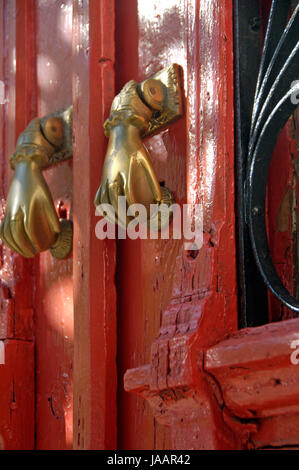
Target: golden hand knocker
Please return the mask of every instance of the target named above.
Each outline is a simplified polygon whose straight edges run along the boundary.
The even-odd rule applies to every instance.
[[[72,106],[64,110],[47,116],[41,119],[33,119],[18,139],[15,153],[10,158],[11,167],[15,170],[8,194],[5,215],[0,227],[0,235],[3,241],[14,251],[29,259],[40,252],[50,249],[53,256],[57,258],[64,258],[69,254],[72,248],[72,225],[71,221],[58,218],[49,188],[41,171],[57,162],[65,160],[72,156]]]
[[[109,204],[114,208],[110,214],[106,214],[106,219],[117,223],[124,228],[132,218],[127,216],[123,217],[118,210],[118,196],[125,196],[127,207],[133,204],[142,204],[147,210],[148,221],[150,217],[150,205],[166,203],[169,207],[174,201],[172,193],[166,187],[161,187],[153,169],[148,152],[142,142],[142,138],[160,130],[182,116],[182,104],[180,67],[174,64],[139,84],[134,81],[128,82],[117,96],[113,100],[110,116],[104,124],[105,133],[109,140],[102,176],[101,184],[95,198],[95,206],[102,204]]]
[[[112,104],[110,117],[105,124],[106,135],[110,138],[104,166],[101,185],[95,199],[95,204],[109,203],[114,208],[117,222],[124,227],[131,218],[126,216],[123,220],[119,217],[117,200],[120,195],[125,196],[127,206],[136,203],[143,204],[148,211],[151,204],[166,204],[170,206],[173,201],[172,193],[166,188],[160,186],[150,161],[148,153],[142,142],[142,138],[160,130],[182,115],[182,98],[180,84],[180,67],[174,64],[139,84],[133,81],[129,82],[115,98]],[[13,250],[26,257],[32,257],[38,253],[49,249],[54,257],[61,258],[67,257],[72,248],[72,221],[58,219],[51,194],[41,171],[57,162],[65,160],[72,156],[72,106],[66,109],[40,119],[34,119],[19,137],[16,149],[10,160],[11,165],[15,172],[8,194],[5,215],[0,227],[0,237]]]

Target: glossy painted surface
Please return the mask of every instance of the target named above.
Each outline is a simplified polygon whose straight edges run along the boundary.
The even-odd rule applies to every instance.
[[[116,297],[115,284],[116,248],[114,240],[97,240],[95,233],[95,228],[99,218],[95,216],[94,199],[99,184],[107,143],[103,130],[103,124],[108,115],[115,92],[114,81],[114,58],[115,54],[114,33],[114,0],[101,1],[75,0],[73,4],[73,66],[74,144],[74,165],[73,169],[74,185],[74,316],[75,323],[74,380],[74,449],[117,449],[117,439],[116,416],[117,411],[116,390]],[[84,181],[84,192],[81,188]]]
[[[72,256],[65,260],[56,260],[47,252],[41,254],[37,269],[36,280],[36,394],[36,448],[41,449],[63,449],[72,447],[73,431],[72,400],[73,338],[73,305]],[[36,44],[38,115],[40,117],[68,106],[72,103],[72,79],[71,68],[72,46],[71,36],[72,30],[72,2],[58,0],[50,2],[43,0],[37,0],[36,5]],[[72,162],[65,162],[43,173],[51,190],[55,205],[62,200],[68,212],[72,210]]]
[[[124,372],[130,370],[125,377],[125,388],[143,396],[147,400],[127,393],[119,386],[119,446],[124,449],[179,448],[195,448],[221,445],[221,421],[213,420],[213,414],[218,414],[196,364],[201,348],[210,344],[237,328],[234,226],[233,120],[232,53],[232,2],[188,1],[147,2],[141,0],[130,2],[129,11],[122,1],[116,1],[117,21],[117,89],[130,79],[143,79],[171,62],[176,62],[184,69],[185,117],[167,130],[147,140],[156,174],[174,194],[178,202],[203,203],[204,229],[204,245],[197,251],[186,252],[181,241],[171,240],[120,241],[118,247],[118,283],[119,381],[121,385]],[[184,397],[178,401],[172,418],[161,419],[166,410],[159,394],[171,397],[176,396],[175,388],[184,384],[196,394],[196,383],[201,383],[204,390],[202,411]],[[193,364],[189,372],[185,371],[187,364]],[[192,345],[196,343],[198,352],[192,351]],[[172,426],[176,419],[182,425]],[[139,367],[149,363],[149,369]],[[150,375],[147,382],[147,369]]]
[[[5,27],[0,35],[0,80],[6,80],[6,101],[0,108],[1,199],[4,204],[10,176],[7,163],[18,135],[35,115],[42,116],[74,102],[74,161],[47,171],[47,180],[61,211],[71,211],[75,226],[73,258],[58,262],[44,252],[36,263],[22,259],[1,245],[0,340],[4,339],[8,366],[0,365],[0,448],[86,449],[219,449],[298,445],[297,376],[289,363],[288,346],[298,328],[298,320],[237,332],[237,289],[235,259],[232,1],[174,0],[149,2],[145,0],[115,0],[93,1],[6,0],[0,3],[0,18]],[[140,81],[172,62],[180,64],[184,71],[184,118],[169,128],[145,141],[159,181],[173,191],[179,204],[203,202],[204,226],[203,247],[186,251],[181,240],[122,240],[117,243],[117,272],[115,241],[98,241],[94,230],[98,219],[94,214],[93,201],[100,179],[107,143],[102,128],[115,95],[130,78]],[[292,165],[282,171],[285,142],[281,142],[273,172],[281,171],[282,183],[272,196],[275,203],[268,225],[283,228],[290,222],[288,199],[283,189],[289,185],[294,191]],[[292,281],[293,271],[289,272],[285,263],[285,276]],[[116,287],[118,299],[118,316],[116,324]],[[289,154],[294,155],[294,141]],[[73,4],[73,25],[70,20]],[[257,398],[252,402],[253,391]]]
[[[0,436],[0,448],[5,449],[34,449],[34,409],[35,405],[34,388],[34,382],[33,305],[33,277],[34,265],[31,260],[25,260],[1,244],[0,266],[1,289],[0,332],[1,339],[5,341],[5,349],[6,363],[0,366],[0,381],[1,385],[0,402],[1,413]],[[9,181],[11,174],[8,165],[8,158],[14,149],[17,136],[32,118],[35,112],[35,101],[33,97],[34,81],[30,64],[34,56],[34,49],[31,42],[32,32],[32,2],[27,0],[18,5],[14,0],[1,2],[0,9],[0,79],[5,85],[5,94],[4,99],[0,105],[0,123],[1,197],[2,213]],[[23,94],[24,86],[28,88],[28,95]],[[21,38],[28,34],[27,44]]]
[[[299,155],[296,140],[296,129],[298,122],[295,116],[288,121],[279,138],[272,160],[270,168],[268,186],[268,219],[269,241],[275,266],[282,281],[287,288],[295,297],[298,293],[298,243],[297,239],[298,225],[298,213],[297,198],[298,188],[297,177],[298,159]],[[269,294],[269,321],[285,320],[289,318],[293,318],[297,315],[286,307],[282,306],[278,300]]]
[[[2,247],[1,282],[1,339],[11,338],[26,339],[27,343],[7,345],[8,364],[14,364],[23,346],[27,368],[19,361],[21,369],[9,370],[3,378],[3,387],[12,395],[14,420],[11,420],[10,402],[6,402],[8,395],[3,395],[1,406],[8,408],[8,414],[3,415],[4,420],[10,415],[10,424],[4,423],[10,434],[10,442],[1,433],[1,448],[69,449],[73,447],[73,303],[76,307],[75,396],[75,429],[74,446],[78,448],[116,448],[116,399],[116,356],[115,293],[113,287],[115,264],[115,244],[99,243],[94,234],[96,219],[92,207],[101,169],[99,155],[103,155],[106,141],[99,129],[107,116],[114,93],[113,57],[114,11],[113,1],[98,3],[64,1],[26,0],[1,2],[1,78],[6,86],[6,99],[1,108],[1,200],[4,205],[8,184],[8,157],[13,152],[17,137],[34,116],[41,116],[74,103],[75,148],[76,164],[74,168],[75,180],[72,182],[72,164],[67,162],[47,171],[46,175],[59,215],[70,214],[76,224],[74,245],[75,267],[74,273],[75,295],[73,302],[73,258],[62,261],[54,260],[49,253],[43,253],[35,263],[25,260]],[[26,381],[26,388],[26,407],[18,395]],[[78,197],[72,207],[72,191],[73,183]],[[74,3],[74,35],[72,36],[72,7]],[[82,192],[82,180],[87,183]],[[16,396],[20,405],[14,406]],[[35,353],[32,345],[35,338]],[[91,19],[89,27],[89,6]],[[85,131],[89,126],[90,134]]]
[[[297,343],[299,325],[298,318],[293,320],[272,323],[260,327],[244,329],[208,349],[205,354],[205,367],[208,373],[215,378],[219,387],[218,400],[222,407],[225,420],[229,426],[240,438],[242,448],[281,448],[289,446],[297,448],[299,443],[298,432],[298,347],[292,347],[293,342]]]
[[[4,256],[1,273],[1,282],[7,287],[3,294],[4,315],[12,315],[14,320],[6,319],[6,335],[15,338],[35,339],[35,350],[27,344],[24,358],[31,352],[31,359],[27,361],[33,370],[22,369],[30,384],[22,385],[22,375],[15,382],[15,386],[32,393],[31,403],[27,396],[25,405],[13,412],[23,412],[22,422],[27,424],[28,429],[19,426],[15,442],[10,444],[10,448],[66,448],[72,446],[72,394],[71,390],[72,350],[72,259],[60,262],[56,261],[47,253],[33,262],[24,259],[3,247],[2,252]],[[2,135],[4,142],[2,185],[3,197],[6,193],[8,185],[8,157],[13,153],[17,136],[21,133],[32,118],[71,104],[71,78],[66,58],[70,58],[70,47],[67,51],[61,46],[63,37],[70,34],[67,24],[67,18],[70,12],[65,2],[52,2],[49,8],[49,3],[27,0],[23,2],[4,2],[5,23],[5,58],[4,71],[6,75],[7,99],[4,109],[5,116]],[[66,164],[47,173],[46,178],[53,192],[55,202],[63,198],[68,209],[71,201],[71,167]],[[65,90],[61,86],[58,79],[51,75],[54,66],[64,72]],[[49,31],[46,38],[40,24],[48,25]],[[59,25],[61,36],[58,40],[56,25]],[[37,76],[35,72],[37,59],[38,63]],[[8,304],[12,298],[12,309]],[[61,56],[57,55],[57,50],[61,51]],[[34,387],[37,394],[33,397]]]

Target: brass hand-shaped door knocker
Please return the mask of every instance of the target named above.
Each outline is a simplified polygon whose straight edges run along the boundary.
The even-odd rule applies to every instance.
[[[72,250],[72,221],[58,218],[49,188],[41,171],[57,162],[69,159],[72,155],[72,107],[47,116],[41,119],[36,118],[32,120],[23,133],[19,136],[15,152],[10,159],[11,166],[14,170],[14,175],[9,189],[6,206],[6,212],[0,227],[0,235],[3,241],[14,251],[29,259],[38,253],[49,249],[55,258],[65,258]]]
[[[182,116],[182,103],[180,67],[174,64],[139,84],[131,80],[114,99],[111,109],[111,114],[104,127],[109,142],[102,177],[102,182],[95,199],[95,205],[106,203],[111,204],[115,211],[115,222],[125,227],[130,219],[127,215],[122,220],[117,211],[118,207],[117,200],[122,194],[125,198],[127,206],[137,203],[144,205],[148,211],[150,205],[164,203],[169,206],[175,201],[172,194],[167,188],[160,186],[154,171],[147,151],[142,142],[142,138],[160,130]],[[15,153],[10,158],[11,165],[15,172],[8,193],[5,215],[0,227],[0,237],[11,249],[28,258],[49,249],[55,258],[66,258],[72,249],[72,221],[58,218],[50,191],[41,171],[56,163],[72,157],[72,107],[63,110],[40,119],[34,119],[19,137]]]
[[[110,204],[113,208],[113,213],[106,214],[106,219],[116,223],[125,228],[133,217],[123,216],[118,212],[118,196],[125,196],[127,207],[133,204],[141,204],[147,209],[148,221],[150,217],[149,208],[151,204],[166,204],[170,206],[174,201],[172,193],[166,188],[160,185],[153,169],[148,152],[142,142],[142,138],[157,132],[182,116],[181,72],[178,65],[174,64],[157,73],[148,79],[139,84],[134,81],[128,82],[117,96],[113,100],[110,116],[104,124],[105,133],[109,140],[102,176],[101,184],[95,198],[95,206],[102,204]]]

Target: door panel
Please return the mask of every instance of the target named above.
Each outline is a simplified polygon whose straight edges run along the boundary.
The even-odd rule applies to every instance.
[[[22,370],[16,385],[21,391],[24,375],[36,379],[36,447],[40,449],[72,448],[72,381],[74,390],[74,448],[79,449],[117,448],[117,410],[118,412],[118,447],[127,449],[216,448],[221,446],[232,447],[231,431],[226,428],[211,385],[203,368],[203,349],[212,345],[237,328],[234,226],[232,5],[230,0],[221,5],[216,1],[198,0],[157,2],[108,0],[100,2],[84,0],[63,1],[27,0],[4,2],[3,14],[9,33],[1,65],[8,96],[1,136],[5,153],[2,161],[7,169],[8,156],[13,152],[17,136],[34,116],[41,116],[73,103],[74,164],[66,162],[45,172],[56,202],[63,201],[67,212],[74,220],[74,260],[56,261],[46,252],[33,262],[25,260],[3,248],[3,303],[8,326],[15,324],[15,331],[2,337],[20,341],[18,352],[26,339],[27,370]],[[120,241],[118,245],[116,278],[116,249],[114,241],[98,241],[95,235],[96,218],[93,207],[93,201],[100,179],[107,143],[102,128],[115,94],[130,78],[139,81],[173,62],[182,66],[184,85],[184,118],[146,141],[159,181],[173,191],[178,203],[203,204],[204,220],[204,242],[202,248],[186,251],[179,240]],[[24,448],[34,447],[33,419],[34,399],[32,387],[30,401],[24,412],[27,419],[28,440],[2,444]],[[140,371],[143,366],[145,384],[137,390],[132,385]],[[9,170],[2,174],[3,200],[7,191]],[[116,351],[116,289],[118,296],[118,351]],[[33,338],[35,338],[36,363],[33,371]],[[8,373],[7,390],[15,380]],[[118,396],[116,396],[116,364],[118,368]],[[70,19],[72,5],[73,9],[72,39]],[[5,403],[10,417],[11,403]],[[72,357],[74,357],[74,371],[72,380]]]
[[[30,260],[26,260],[13,253],[1,243],[0,266],[0,303],[0,339],[4,341],[5,351],[5,364],[0,364],[0,381],[1,385],[0,402],[0,449],[34,449],[34,418],[35,400],[34,389],[35,379],[34,375],[33,286],[34,263]],[[35,89],[34,75],[30,65],[34,57],[34,50],[32,36],[29,32],[32,24],[32,6],[30,1],[19,3],[14,0],[0,2],[0,79],[4,85],[4,95],[1,100],[0,109],[0,152],[1,174],[1,213],[5,211],[5,200],[11,173],[8,162],[8,158],[14,150],[17,135],[22,131],[35,112],[35,101],[33,97]],[[28,38],[27,43],[23,40],[26,34]],[[26,88],[29,94],[24,94]]]
[[[296,142],[296,128],[298,125],[295,114],[289,121],[283,130],[278,140],[272,159],[269,173],[268,190],[268,200],[267,204],[268,216],[269,243],[275,267],[283,283],[290,293],[296,298],[298,287],[298,243],[297,239],[298,227],[298,210],[297,199],[298,185],[297,180],[298,150]],[[285,320],[296,317],[296,313],[290,309],[282,305],[280,301],[273,295],[269,293],[269,321],[272,322]]]
[[[203,392],[201,410],[197,406],[197,386],[202,376],[198,365],[192,373],[192,347],[197,341],[197,351],[193,353],[199,357],[201,348],[213,342],[237,328],[234,216],[232,61],[232,2],[181,1],[149,2],[138,0],[129,3],[116,0],[116,64],[117,92],[130,79],[140,81],[173,62],[178,63],[183,68],[184,96],[184,117],[167,129],[145,141],[160,182],[173,192],[177,203],[203,204],[204,244],[199,250],[185,251],[181,240],[118,240],[118,264],[117,277],[118,311],[119,445],[120,449],[195,448],[220,445],[222,425],[220,420],[216,426],[217,406]],[[200,389],[206,391],[204,379]],[[122,385],[125,373],[125,391]]]
[[[169,448],[170,442],[169,430],[157,423],[148,404],[141,398],[129,394],[123,390],[123,376],[126,370],[150,362],[151,346],[158,332],[161,322],[162,313],[168,304],[171,296],[177,256],[180,254],[182,242],[178,240],[118,240],[118,272],[117,281],[118,303],[118,351],[119,403],[119,446],[123,449],[138,449]],[[186,42],[187,18],[184,13],[184,2],[173,1],[163,2],[153,2],[131,1],[128,12],[126,2],[116,1],[117,91],[130,79],[140,81],[172,63],[182,65],[188,78],[189,71],[186,66]],[[153,165],[160,182],[164,182],[166,187],[175,193],[176,202],[181,204],[186,202],[186,116],[182,119],[154,137],[145,140],[145,144],[150,153]]]
[[[73,422],[72,401],[73,379],[75,392],[74,423],[74,448],[116,448],[116,332],[114,275],[115,269],[115,242],[98,242],[94,231],[96,223],[93,202],[103,162],[106,140],[101,130],[114,95],[114,2],[110,0],[99,2],[80,1],[4,0],[0,5],[0,78],[5,86],[5,102],[0,104],[1,120],[0,124],[1,189],[2,214],[5,209],[5,200],[12,173],[7,160],[14,150],[17,137],[34,116],[40,117],[74,103],[73,129],[75,165],[67,161],[45,172],[55,203],[60,203],[60,216],[66,215],[74,220],[74,266],[71,257],[62,261],[54,260],[47,252],[32,260],[26,260],[1,245],[1,299],[0,338],[7,342],[7,367],[0,364],[1,384],[8,393],[2,395],[1,408],[6,411],[1,414],[0,447],[7,448],[70,449],[73,445]],[[73,303],[75,307],[75,340],[73,340]],[[16,361],[23,367],[14,370]],[[72,205],[72,187],[76,196]],[[74,361],[74,380],[72,375]]]
[[[42,449],[63,449],[72,447],[72,358],[73,354],[72,321],[72,258],[59,262],[46,253],[33,260],[24,259],[2,245],[1,284],[1,338],[7,339],[7,363],[1,367],[5,373],[3,385],[8,394],[3,394],[2,408],[10,407],[11,411],[1,417],[7,423],[2,423],[1,430],[11,429],[10,434],[2,433],[1,444],[6,449],[31,449],[35,447]],[[71,104],[71,2],[19,1],[1,1],[1,79],[5,84],[5,101],[1,106],[1,178],[2,204],[5,199],[12,172],[9,168],[8,158],[14,151],[17,138],[33,117],[41,116]],[[71,165],[65,163],[54,169],[47,171],[45,175],[52,191],[55,202],[64,200],[66,208],[70,211],[72,192],[72,174]]]
[[[35,301],[36,317],[36,449],[72,449],[73,429],[72,389],[73,351],[73,263],[72,256],[65,260],[54,259],[48,251],[40,255],[37,263],[36,280],[36,296]],[[41,117],[72,104],[72,1],[51,1],[39,0],[35,3],[36,13],[36,53],[37,75],[37,115]],[[61,202],[69,217],[72,212],[72,161],[66,161],[44,172],[56,206]]]
[[[115,91],[115,73],[114,69],[115,53],[115,17],[114,0],[93,1],[83,0],[73,0],[73,56],[72,79],[74,113],[73,118],[73,132],[75,137],[73,145],[74,209],[74,360],[74,449],[113,449],[117,447],[116,418],[117,412],[116,389],[116,294],[115,285],[116,251],[115,240],[97,240],[95,233],[95,228],[99,218],[95,213],[94,200],[100,179],[107,143],[103,130],[103,124],[108,115]]]

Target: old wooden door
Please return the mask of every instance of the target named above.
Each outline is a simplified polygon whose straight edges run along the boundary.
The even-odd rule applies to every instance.
[[[297,393],[288,360],[289,344],[298,321],[238,331],[238,320],[235,211],[234,78],[233,0],[54,0],[1,0],[0,5],[0,127],[1,195],[3,210],[11,173],[8,167],[8,157],[13,151],[17,136],[31,119],[73,104],[73,159],[45,172],[58,210],[74,222],[73,253],[67,260],[57,261],[47,252],[27,261],[1,245],[1,289],[0,338],[5,350],[5,364],[0,364],[0,448],[9,449],[234,449],[275,445],[296,440],[292,425],[297,418],[286,421],[285,415],[295,410]],[[93,202],[100,180],[107,144],[102,128],[114,96],[131,78],[139,82],[174,62],[182,67],[184,112],[180,120],[145,141],[160,182],[171,190],[178,204],[201,204],[203,211],[203,246],[187,251],[182,240],[98,240],[95,233],[97,217]],[[288,395],[277,396],[282,375],[274,367],[275,357],[286,365],[283,380],[291,384]],[[277,427],[284,422],[290,433],[277,432]],[[272,334],[279,347],[272,349],[269,340]],[[289,398],[292,408],[283,408]]]
[[[3,407],[1,438],[4,448],[31,448],[44,449],[83,448],[133,448],[142,449],[208,446],[216,446],[227,438],[209,425],[202,445],[201,414],[208,422],[217,411],[214,397],[203,379],[201,350],[235,329],[237,324],[235,283],[233,137],[233,79],[232,2],[170,0],[163,2],[97,0],[3,0],[1,6],[1,81],[4,85],[4,98],[1,103],[1,131],[2,197],[4,204],[9,182],[8,157],[13,151],[17,136],[34,116],[42,116],[73,103],[74,162],[63,163],[45,173],[55,201],[66,216],[74,221],[74,254],[65,261],[56,261],[46,252],[32,261],[24,260],[2,246],[2,286],[1,337],[5,341],[6,364],[2,366]],[[95,217],[93,199],[99,183],[107,142],[101,128],[115,94],[130,79],[141,80],[172,63],[178,63],[183,70],[184,116],[180,121],[146,141],[160,182],[173,191],[178,203],[204,203],[204,245],[201,250],[185,251],[182,242],[173,240],[137,241],[99,241],[95,236]],[[149,402],[124,389],[144,392]],[[206,391],[198,398],[195,383]],[[168,401],[170,413],[164,410]]]
[[[235,443],[232,431],[226,427],[215,394],[214,386],[203,369],[203,350],[237,329],[237,312],[234,219],[233,60],[232,2],[171,0],[157,2],[115,0],[98,2],[74,2],[73,19],[73,52],[75,56],[73,81],[74,117],[74,208],[79,226],[75,232],[74,261],[75,302],[74,435],[74,448],[164,449],[233,447]],[[108,115],[113,96],[131,79],[140,81],[172,63],[180,64],[183,72],[184,116],[177,123],[146,141],[159,181],[174,192],[177,203],[202,204],[204,215],[204,241],[202,249],[186,251],[181,240],[122,240],[101,242],[95,238],[94,229],[97,218],[85,212],[92,210],[93,195],[99,183],[107,142],[98,127]],[[83,159],[87,148],[89,160]],[[82,180],[87,186],[83,195]]]
[[[72,379],[73,357],[73,308],[72,257],[58,263],[47,252],[33,260],[26,260],[2,246],[2,261],[1,281],[2,285],[1,338],[5,339],[6,360],[3,369],[8,373],[1,382],[3,389],[1,408],[10,414],[0,416],[5,421],[0,429],[4,449],[22,448],[59,449],[72,448]],[[47,114],[67,106],[72,103],[72,2],[18,1],[1,1],[1,78],[5,91],[1,105],[1,161],[2,173],[1,190],[4,203],[11,174],[8,168],[8,157],[14,150],[17,137],[33,117]],[[46,175],[56,205],[64,205],[64,211],[70,212],[72,205],[72,163],[66,163],[48,171]]]
[[[116,40],[117,88],[133,77],[140,80],[172,62],[182,65],[184,78],[184,117],[166,130],[146,141],[161,183],[173,191],[178,204],[203,204],[204,236],[203,246],[198,250],[186,251],[181,240],[160,240],[120,241],[118,247],[118,286],[119,442],[120,448],[151,449],[221,447],[229,440],[220,424],[221,418],[213,395],[204,377],[202,350],[235,329],[237,325],[235,279],[234,214],[233,81],[232,2],[188,1],[136,2],[116,2]],[[120,385],[125,373],[125,389]]]
[[[7,159],[14,150],[16,139],[33,117],[42,116],[74,104],[74,165],[70,160],[44,173],[61,216],[74,219],[74,253],[64,261],[57,261],[46,252],[32,260],[24,259],[1,245],[1,346],[5,353],[5,364],[1,364],[1,417],[0,446],[5,449],[72,449],[75,428],[75,447],[92,448],[116,447],[115,401],[116,393],[116,363],[115,296],[113,283],[115,244],[99,243],[94,234],[95,221],[93,203],[103,160],[105,140],[101,128],[114,94],[113,52],[114,48],[114,2],[100,2],[28,0],[5,0],[0,2],[1,138],[1,183],[2,213],[5,209],[5,200],[11,176]],[[74,311],[76,316],[76,340],[74,340]]]

